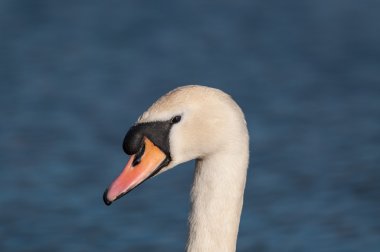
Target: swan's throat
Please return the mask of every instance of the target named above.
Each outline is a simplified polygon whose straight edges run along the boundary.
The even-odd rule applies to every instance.
[[[247,153],[221,154],[197,161],[193,186],[191,195],[192,205],[189,223],[190,225],[188,245],[188,251],[236,251],[236,243],[241,213],[248,161]]]

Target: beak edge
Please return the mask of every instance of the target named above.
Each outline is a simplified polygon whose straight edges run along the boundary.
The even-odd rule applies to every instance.
[[[151,177],[158,173],[161,169],[169,164],[170,158],[147,138],[145,136],[144,140],[145,148],[145,153],[142,154],[141,160],[138,164],[134,166],[135,155],[131,156],[126,166],[122,172],[115,180],[105,191],[103,194],[103,199],[104,203],[108,206],[112,204],[112,202],[120,198],[126,194]],[[109,199],[109,195],[113,199],[111,200]]]

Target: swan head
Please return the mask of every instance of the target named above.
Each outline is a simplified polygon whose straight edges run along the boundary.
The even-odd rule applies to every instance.
[[[122,172],[104,193],[103,200],[108,206],[114,201],[126,194],[151,177],[168,170],[180,164],[193,159],[204,159],[219,153],[223,153],[227,155],[232,152],[239,152],[242,144],[238,142],[242,139],[239,134],[246,134],[246,140],[248,136],[244,116],[238,105],[225,93],[217,89],[201,86],[192,85],[178,88],[161,97],[145,112],[141,115],[137,121],[129,130],[124,138],[123,147],[124,151],[131,156],[127,164]]]

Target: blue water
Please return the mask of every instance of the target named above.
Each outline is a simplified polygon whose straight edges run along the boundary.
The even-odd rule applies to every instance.
[[[0,2],[0,251],[182,251],[186,242],[189,199],[194,163],[189,163],[151,180],[108,208],[102,201],[102,192],[121,170],[128,158],[122,151],[121,144],[127,129],[148,106],[161,95],[179,85],[195,83],[217,87],[231,94],[244,109],[251,134],[251,159],[237,251],[380,252],[380,26],[380,1],[321,0],[317,1],[190,1],[186,3],[177,1],[7,1]]]

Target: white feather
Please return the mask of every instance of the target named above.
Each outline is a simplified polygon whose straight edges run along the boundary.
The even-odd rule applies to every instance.
[[[170,149],[172,160],[168,167],[164,168],[160,173],[172,168],[179,164],[193,159],[197,159],[194,181],[191,194],[192,207],[189,219],[190,228],[187,251],[195,252],[206,251],[210,252],[235,251],[243,199],[249,156],[249,137],[244,116],[240,108],[229,95],[217,89],[201,86],[192,85],[178,88],[163,96],[157,101],[140,117],[138,122],[144,122],[164,120],[168,120],[174,116],[181,115],[183,119],[177,124],[173,125],[170,135]]]

